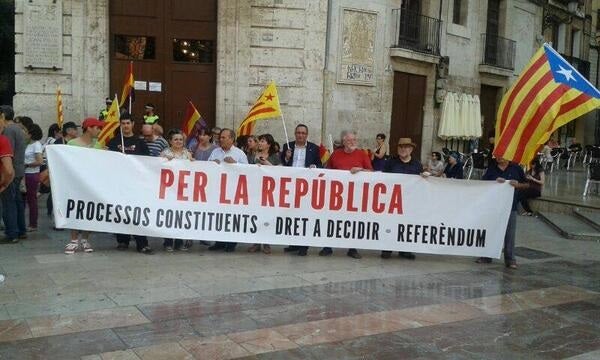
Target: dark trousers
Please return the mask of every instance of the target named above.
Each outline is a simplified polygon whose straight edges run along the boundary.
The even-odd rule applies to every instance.
[[[504,239],[504,259],[506,265],[516,264],[516,261],[514,253],[516,234],[516,230],[517,210],[511,210],[507,227]],[[492,259],[490,258],[484,258],[490,261],[491,263]]]
[[[221,248],[223,249],[232,251],[235,250],[236,246],[237,246],[237,242],[215,242],[214,246],[218,247],[216,248]]]
[[[523,209],[527,212],[532,212],[532,210],[529,205],[528,200],[537,198],[541,196],[541,194],[539,190],[531,188],[527,188],[527,189],[520,190],[518,195],[520,204],[522,205]]]
[[[148,241],[146,236],[133,235],[133,237],[136,242],[136,248],[139,252],[143,248],[148,246]],[[126,234],[116,234],[118,244],[124,244],[128,246],[132,235]]]
[[[351,248],[347,250],[349,251],[347,252],[357,252],[357,249],[353,248]],[[326,250],[332,251],[332,248],[330,247],[324,247],[323,250],[328,249]],[[307,247],[306,247],[307,249],[309,248]],[[301,248],[300,246],[299,249]]]
[[[177,249],[181,248],[183,244],[183,240],[181,239],[175,239],[165,238],[163,243],[163,247],[173,247],[173,243],[175,244],[173,248]]]
[[[12,239],[16,238],[20,235],[26,234],[26,229],[24,211],[24,201],[19,189],[22,177],[15,177],[12,183],[4,190],[0,196],[2,203],[2,216],[5,226],[5,233],[7,238]]]

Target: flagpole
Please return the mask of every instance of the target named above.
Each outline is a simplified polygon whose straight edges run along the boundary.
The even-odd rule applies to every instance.
[[[333,138],[331,134],[328,134],[328,138],[331,151],[332,155],[333,153],[334,149],[335,151],[333,144]]]
[[[129,98],[128,111],[131,116],[132,106],[132,102],[131,91],[130,89],[130,93],[128,97]]]
[[[289,139],[285,122],[284,118],[283,113],[281,110],[281,104],[280,106],[279,96],[277,96],[278,107],[280,110],[280,115],[283,125],[284,132],[286,140],[286,144],[289,144]]]
[[[124,139],[122,129],[120,129],[120,123],[119,125],[119,129],[121,140],[122,149],[122,153],[125,154],[124,147]],[[130,96],[129,106],[131,107],[131,98]],[[118,102],[117,94],[115,94],[115,98]],[[131,113],[129,113],[130,118],[131,117]],[[120,115],[119,117],[119,122],[120,120]]]

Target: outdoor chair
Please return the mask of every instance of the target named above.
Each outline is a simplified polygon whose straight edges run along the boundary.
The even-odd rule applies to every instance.
[[[594,162],[592,163],[591,163],[588,170],[588,174],[583,194],[584,197],[588,195],[590,188],[591,183],[596,185],[596,193],[598,193],[597,188],[600,183],[600,162]]]

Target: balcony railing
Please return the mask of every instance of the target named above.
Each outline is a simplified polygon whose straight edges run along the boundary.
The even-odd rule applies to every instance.
[[[562,54],[560,55],[566,59],[582,76],[589,80],[590,74],[590,62],[574,57]]]
[[[414,12],[403,9],[394,9],[393,12],[394,19],[396,20],[396,35],[395,42],[391,47],[409,49],[413,51],[439,56],[440,54],[440,41],[439,36],[440,32],[441,20],[419,14]]]
[[[512,40],[491,34],[484,34],[482,36],[483,49],[482,60],[482,64],[512,70],[514,69],[514,65],[516,48],[516,42]]]

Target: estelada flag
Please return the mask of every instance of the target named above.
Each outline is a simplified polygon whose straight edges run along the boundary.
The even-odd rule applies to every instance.
[[[128,66],[128,71],[126,75],[122,91],[121,97],[121,101],[118,103],[121,108],[125,103],[128,97],[131,96],[133,102],[135,97],[134,88],[133,62],[131,60]]]
[[[237,135],[252,135],[254,130],[255,121],[260,120],[273,118],[281,116],[280,104],[275,82],[271,81],[255,102],[254,106],[252,107],[245,118],[240,125],[237,131]]]
[[[62,97],[61,89],[57,87],[57,123],[58,127],[62,130],[62,128],[64,120],[63,108]]]
[[[600,92],[558,53],[545,43],[535,54],[517,80],[504,96],[498,109],[496,121],[496,135],[494,155],[525,165],[529,165],[536,155],[539,147],[549,139],[552,133],[565,124],[599,107],[600,103]]]
[[[99,144],[104,147],[114,136],[115,130],[119,127],[120,123],[120,113],[117,98],[115,94],[115,98],[110,107],[108,111],[108,114],[104,120],[105,124],[100,133],[97,140]]]
[[[329,150],[321,143],[319,147],[319,153],[320,159],[322,164],[325,165],[329,159],[331,155]]]
[[[202,117],[191,101],[189,101],[186,109],[186,113],[184,118],[184,122],[182,126],[182,130],[185,135],[188,136],[193,133],[194,126],[199,122],[199,125],[204,128],[206,128],[207,124]]]

